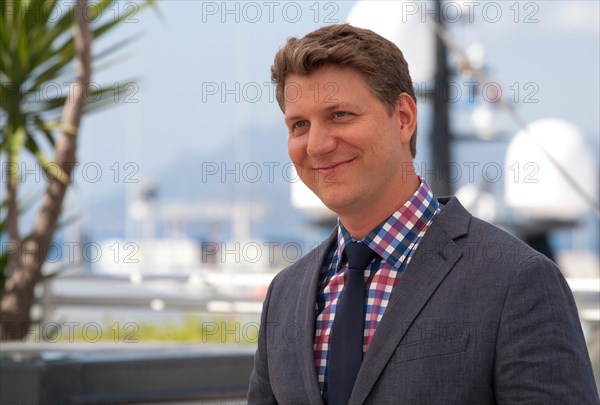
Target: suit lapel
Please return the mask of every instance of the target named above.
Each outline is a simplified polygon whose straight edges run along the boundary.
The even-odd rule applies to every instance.
[[[452,199],[436,218],[425,235],[405,272],[394,288],[391,300],[379,324],[363,360],[351,398],[349,403],[363,403],[399,344],[409,327],[462,254],[461,250],[452,239],[463,235],[467,232],[470,216],[460,205],[456,199]]]
[[[307,264],[308,268],[300,286],[300,295],[297,303],[295,320],[297,318],[301,330],[300,337],[296,342],[296,353],[304,381],[304,385],[308,399],[308,403],[313,404],[322,404],[322,399],[318,382],[314,360],[314,343],[315,311],[316,299],[318,292],[319,277],[323,262],[332,245],[335,241],[337,237],[337,233],[335,229],[328,239],[309,254]]]

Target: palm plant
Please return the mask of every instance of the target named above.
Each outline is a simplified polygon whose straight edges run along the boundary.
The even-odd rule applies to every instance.
[[[34,301],[34,288],[41,277],[41,268],[45,260],[43,256],[51,242],[60,216],[63,199],[71,181],[71,173],[76,163],[76,151],[81,117],[85,112],[97,110],[111,104],[116,85],[90,89],[92,70],[91,42],[109,32],[153,0],[147,0],[116,15],[112,11],[119,0],[101,0],[93,5],[84,0],[66,4],[57,0],[1,0],[0,6],[0,150],[6,175],[3,180],[6,193],[1,205],[3,213],[0,223],[0,230],[7,236],[2,236],[3,248],[0,254],[0,280],[4,280],[0,310],[0,341],[21,339],[26,335],[31,324],[30,309]],[[33,154],[46,174],[47,182],[40,204],[40,210],[30,232],[24,238],[20,228],[18,199],[19,175],[19,163],[23,152]],[[48,83],[71,83],[69,90],[51,97],[43,91]],[[98,62],[130,43],[131,37],[114,44],[106,51],[94,57],[94,62]],[[43,150],[52,149],[53,159],[48,158]]]

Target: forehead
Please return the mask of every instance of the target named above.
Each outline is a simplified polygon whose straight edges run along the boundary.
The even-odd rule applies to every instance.
[[[376,100],[362,76],[359,72],[351,68],[331,67],[323,67],[307,75],[290,74],[286,79],[284,89],[285,110],[286,116],[297,110],[318,106],[322,108],[327,108],[337,104],[359,104],[363,102]]]

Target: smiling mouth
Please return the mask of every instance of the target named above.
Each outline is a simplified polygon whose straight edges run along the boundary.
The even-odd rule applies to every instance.
[[[313,170],[317,171],[320,173],[324,174],[328,174],[334,172],[338,170],[344,166],[354,161],[356,159],[351,159],[349,160],[337,163],[331,163],[320,167],[318,166],[313,168]]]

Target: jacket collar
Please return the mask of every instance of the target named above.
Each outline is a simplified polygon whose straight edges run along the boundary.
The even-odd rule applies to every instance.
[[[392,298],[367,350],[350,399],[350,403],[363,403],[410,326],[426,304],[441,282],[452,269],[463,253],[455,240],[468,233],[471,216],[462,206],[456,197],[438,199],[444,206],[426,233],[401,279],[393,289]]]
[[[421,242],[401,280],[394,288],[392,298],[370,344],[364,358],[349,403],[363,403],[409,327],[439,285],[462,255],[462,250],[454,241],[468,233],[469,225],[472,217],[455,197],[440,197],[439,202],[444,206],[431,225]],[[338,237],[334,229],[329,238],[294,265],[308,268],[299,287],[305,299],[299,298],[295,311],[295,317],[303,331],[297,341],[296,351],[301,369],[308,404],[322,404],[322,400],[314,362],[314,343],[315,307],[320,273],[324,260]]]

